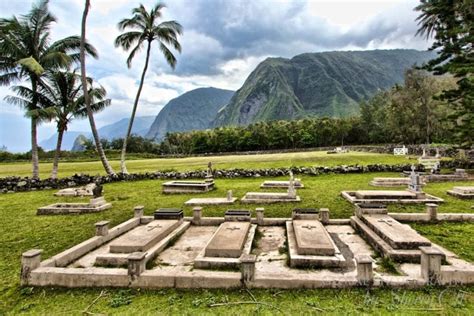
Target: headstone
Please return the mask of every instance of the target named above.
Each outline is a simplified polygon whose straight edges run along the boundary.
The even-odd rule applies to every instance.
[[[216,257],[237,258],[241,256],[243,248],[245,244],[250,226],[250,222],[225,222],[220,225],[218,229],[205,249],[205,257]]]
[[[227,200],[229,201],[233,201],[233,197],[232,190],[228,190],[227,193]]]
[[[427,157],[426,150],[423,146],[423,148],[422,151],[423,149],[422,154],[422,158],[426,158]]]
[[[154,212],[154,219],[157,220],[181,220],[183,217],[183,212],[181,209],[171,208],[161,208]]]
[[[435,158],[441,158],[441,156],[439,148],[436,148],[436,153]]]
[[[139,226],[127,233],[111,242],[109,247],[111,253],[123,253],[144,252],[160,241],[180,225],[180,221],[176,220],[154,220],[148,224]]]
[[[101,184],[97,183],[96,183],[95,187],[93,189],[93,194],[94,198],[97,198],[102,196],[102,194],[103,188]]]
[[[333,256],[335,253],[334,245],[329,234],[321,223],[321,222],[314,220],[294,220],[293,225],[297,248],[297,253],[300,255],[314,255]]]
[[[412,171],[410,175],[410,180],[409,190],[418,193],[422,192],[422,188],[420,175],[415,172],[414,170],[414,166],[412,166]]]

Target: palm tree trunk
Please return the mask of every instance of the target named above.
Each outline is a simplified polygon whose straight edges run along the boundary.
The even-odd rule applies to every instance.
[[[148,41],[147,51],[145,63],[144,68],[142,72],[141,79],[135,100],[128,126],[127,132],[124,138],[122,150],[121,155],[121,161],[120,165],[122,173],[128,173],[125,162],[128,138],[130,137],[137,108],[139,99],[140,97],[144,82],[145,76],[148,66],[150,54],[151,43],[152,42]]]
[[[38,155],[37,134],[37,120],[34,116],[31,119],[31,141],[32,151],[31,149],[32,157],[32,175],[34,179],[38,179],[39,177],[39,162]]]
[[[62,140],[63,140],[64,128],[61,127],[58,131],[57,145],[53,162],[53,167],[51,175],[52,180],[57,178],[58,168],[59,158],[61,150]]]
[[[31,137],[32,169],[32,176],[35,180],[39,178],[39,159],[38,155],[37,132],[37,118],[33,116],[31,119]],[[32,86],[33,94],[32,105],[32,109],[36,109],[38,101],[37,98],[37,87],[38,81],[31,75],[30,79]]]
[[[81,75],[81,79],[85,103],[90,124],[97,151],[99,155],[101,161],[105,170],[108,175],[115,175],[115,173],[108,161],[104,151],[100,142],[100,137],[99,137],[92,111],[90,105],[90,100],[88,92],[88,86],[86,77],[85,56],[85,44],[86,22],[90,4],[90,0],[85,0],[85,6],[82,19],[81,32],[80,53]]]

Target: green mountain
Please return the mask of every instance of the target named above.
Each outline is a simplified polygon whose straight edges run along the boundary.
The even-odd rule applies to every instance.
[[[211,123],[215,118],[218,110],[227,104],[234,93],[234,91],[219,89],[211,87],[207,88],[199,88],[185,93],[167,103],[157,116],[146,135],[147,138],[158,140],[162,140],[167,132],[176,132],[206,129],[211,127]]]
[[[295,119],[310,116],[320,116],[341,117],[355,114],[359,112],[358,102],[363,99],[371,97],[377,90],[389,88],[397,83],[402,83],[405,70],[416,64],[420,65],[435,56],[435,52],[396,49],[397,50],[345,51],[300,54],[290,59],[280,58],[269,58],[259,64],[246,80],[244,84],[234,95],[227,106],[221,108],[212,126],[238,125],[245,125],[259,121],[266,121],[280,119]]]

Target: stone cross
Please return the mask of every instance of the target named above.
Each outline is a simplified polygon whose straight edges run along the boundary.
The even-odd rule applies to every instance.
[[[426,158],[427,157],[426,153],[426,149],[424,147],[423,149],[422,158]]]
[[[233,199],[233,197],[232,190],[228,190],[227,193],[227,201],[232,201]]]
[[[312,230],[313,228],[317,228],[317,226],[308,225],[305,225],[301,227],[307,229],[309,230]]]
[[[234,231],[235,230],[240,230],[240,228],[235,226],[226,228],[228,230]]]
[[[290,169],[289,173],[290,177],[290,181],[294,181],[294,175],[292,171]]]
[[[392,226],[392,220],[388,219],[390,220],[383,219],[379,219],[378,222],[381,222],[386,224],[390,226]]]
[[[159,228],[160,228],[162,227],[158,224],[154,224],[156,225],[148,225],[147,227],[147,231],[149,231]]]
[[[207,173],[207,177],[212,177],[212,162],[209,162],[208,165]]]
[[[440,158],[441,157],[439,148],[436,148],[436,153],[435,157],[438,158]]]
[[[296,190],[294,185],[294,181],[291,179],[290,178],[288,190],[287,193],[288,191],[288,196],[292,198],[295,198],[296,196]]]

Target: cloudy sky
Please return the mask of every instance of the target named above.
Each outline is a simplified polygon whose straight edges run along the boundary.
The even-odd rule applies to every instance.
[[[415,37],[417,26],[415,20],[417,13],[412,10],[419,3],[415,0],[305,0],[297,1],[275,0],[168,0],[163,20],[176,20],[183,25],[184,33],[180,40],[184,49],[178,57],[178,65],[174,71],[167,66],[158,50],[154,51],[142,94],[137,116],[156,115],[169,100],[191,89],[210,86],[236,90],[241,86],[248,75],[258,63],[270,56],[291,57],[301,53],[340,50],[356,50],[401,48],[428,49],[429,43],[423,38]],[[113,46],[113,40],[120,34],[115,25],[120,19],[131,16],[130,10],[141,3],[150,8],[157,0],[91,0],[92,5],[88,20],[88,39],[99,51],[99,60],[87,60],[88,73],[107,89],[113,105],[96,116],[96,122],[99,127],[129,116],[144,61],[144,52],[136,56],[131,69],[126,68],[127,53]],[[5,144],[10,151],[27,151],[29,142],[29,121],[23,117],[22,110],[6,103],[2,98],[11,93],[7,87],[0,87],[0,146]],[[67,36],[80,34],[80,26],[84,0],[50,0],[50,9],[58,20],[51,31],[53,40]],[[26,13],[34,2],[30,0],[2,0],[0,4],[0,16],[9,17]],[[39,141],[48,138],[56,131],[53,123],[42,125],[39,130]],[[88,120],[74,121],[68,130],[89,131]]]

